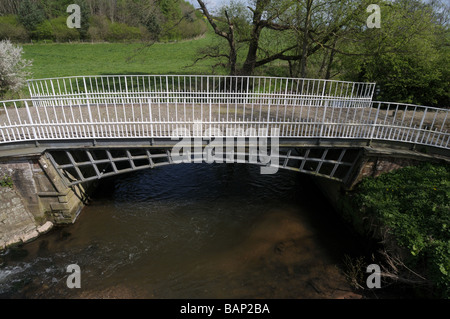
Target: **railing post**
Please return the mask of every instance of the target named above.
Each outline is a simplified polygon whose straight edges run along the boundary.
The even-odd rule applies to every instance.
[[[371,133],[369,143],[371,143],[373,139],[374,132],[376,127],[379,114],[380,109],[381,107],[381,103],[378,103],[377,111],[375,117],[375,119],[373,124]]]
[[[57,104],[57,97],[54,87],[53,83],[53,79],[50,79],[50,82],[53,95],[54,99],[55,107]]]
[[[423,116],[421,120],[420,126],[419,126],[416,138],[414,144],[417,144],[420,133],[426,116],[427,112],[427,110],[429,109],[425,108]]]
[[[246,79],[246,100],[244,106],[245,104],[244,108],[248,103],[249,97],[249,86],[250,76],[247,76]],[[245,114],[244,115],[245,117]]]
[[[326,80],[324,80],[322,93],[321,100],[321,104],[323,107],[325,100],[325,92],[326,84]]]
[[[129,94],[128,87],[127,78],[129,77],[125,76],[124,75],[125,83],[125,87],[127,99],[127,103],[130,104]],[[120,77],[119,80],[120,82]]]
[[[36,131],[35,132],[34,122],[30,112],[28,103],[26,100],[24,101],[26,110],[28,117],[32,130],[33,134],[33,138],[36,140],[37,140]]]
[[[327,105],[325,105],[323,111],[322,124],[321,126],[320,137],[324,137],[323,134],[325,123],[326,114],[327,110]]]
[[[212,126],[212,98],[211,98],[209,82],[210,82],[209,77],[209,76],[206,77],[207,83],[207,93],[209,108],[209,130],[211,136]]]
[[[32,99],[33,106],[36,106],[33,97],[34,99],[35,95],[33,92],[31,84],[30,84],[32,80],[27,80],[27,84],[30,95],[30,99],[31,97]]]
[[[90,105],[89,96],[87,88],[86,80],[84,76],[83,78],[84,86],[85,87],[86,101],[88,112],[89,117],[89,121],[91,125],[92,135],[92,137],[95,137],[95,135],[93,123],[93,119]]]
[[[169,80],[167,75],[166,78],[166,89],[167,97],[167,101],[166,102],[168,106],[170,98],[169,87]]]
[[[86,81],[84,76],[83,79],[85,89],[86,101],[86,102],[88,110],[89,120],[92,124],[92,116],[90,106],[89,98],[89,94],[87,88],[87,86]]]

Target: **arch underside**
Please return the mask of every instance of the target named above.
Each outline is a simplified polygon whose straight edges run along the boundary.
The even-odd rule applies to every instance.
[[[352,170],[361,154],[361,147],[281,147],[276,149],[256,150],[248,146],[239,148],[225,149],[221,152],[214,151],[208,152],[206,148],[197,149],[193,148],[182,153],[173,154],[173,148],[165,147],[114,147],[86,148],[81,150],[78,148],[68,149],[47,150],[45,154],[68,186],[74,186],[78,184],[90,182],[117,175],[167,165],[174,165],[182,163],[237,163],[259,165],[262,174],[274,174],[280,169],[284,169],[326,178],[344,183],[348,181]]]

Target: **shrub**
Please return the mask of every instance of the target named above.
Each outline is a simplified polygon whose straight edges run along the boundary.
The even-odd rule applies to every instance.
[[[76,41],[80,39],[80,34],[77,29],[73,28],[68,28],[67,25],[67,18],[63,16],[50,20],[50,23],[52,27],[52,39],[58,42]]]
[[[26,78],[29,74],[26,70],[27,67],[31,66],[31,61],[22,58],[23,51],[22,47],[17,46],[12,44],[9,40],[2,40],[0,43],[0,95],[4,95],[8,91],[18,92],[25,84]]]
[[[203,35],[207,30],[207,25],[202,20],[198,20],[192,21],[182,20],[179,25],[180,35],[181,39],[189,39],[197,37]]]
[[[88,34],[88,38],[92,40],[93,41],[105,41],[109,31],[109,25],[111,24],[107,18],[103,16],[92,16],[89,21],[89,26],[90,24],[87,34]]]
[[[141,32],[139,28],[137,27],[132,27],[122,23],[112,23],[110,26],[109,31],[107,36],[107,40],[112,42],[115,41],[136,40],[140,40],[141,38]]]
[[[443,298],[450,298],[450,165],[432,165],[427,163],[416,167],[406,167],[397,171],[381,175],[377,178],[367,178],[362,181],[357,188],[356,203],[377,220],[381,222],[395,237],[400,245],[408,250],[411,254],[409,262],[411,266],[422,264],[427,264],[427,277],[439,290]]]
[[[29,0],[22,0],[19,5],[18,12],[19,20],[28,31],[33,31],[38,25],[44,21],[46,17],[44,11],[40,5],[36,2]]]
[[[143,28],[129,26],[123,23],[112,23],[108,18],[104,17],[97,16],[93,16],[90,20],[90,26],[88,32],[88,37],[93,41],[103,41],[118,42],[131,40],[140,40],[146,37],[142,34]]]
[[[41,23],[37,25],[34,31],[32,31],[32,38],[36,40],[52,40],[53,38],[53,29],[52,25],[49,20],[46,20]]]
[[[29,38],[28,34],[25,28],[21,25],[16,16],[12,15],[8,15],[4,16],[0,16],[0,40],[10,40],[16,42],[26,42]]]

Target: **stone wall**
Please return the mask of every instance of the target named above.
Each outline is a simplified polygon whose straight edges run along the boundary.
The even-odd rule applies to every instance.
[[[395,158],[367,157],[361,165],[358,175],[352,184],[355,185],[359,182],[366,177],[375,177],[375,178],[384,173],[390,172],[407,166],[414,166],[421,162],[413,159],[401,158]]]
[[[51,229],[53,225],[73,223],[88,200],[88,194],[83,186],[72,188],[67,187],[59,174],[44,155],[39,154],[33,156],[17,158],[0,158],[0,178],[7,176],[11,178],[13,187],[0,187],[0,251],[11,245],[24,243],[34,239],[41,234]]]
[[[9,246],[17,244],[25,243],[34,239],[39,236],[39,235],[48,231],[52,228],[53,223],[49,221],[43,221],[42,226],[28,210],[23,200],[14,188],[6,187],[0,187],[0,250],[4,249]]]
[[[352,170],[352,174],[346,184],[346,189],[353,189],[360,181],[366,177],[375,177],[375,178],[384,173],[390,172],[408,166],[415,166],[423,162],[438,163],[449,163],[450,159],[441,156],[421,153],[411,150],[387,149],[365,148],[362,155]]]

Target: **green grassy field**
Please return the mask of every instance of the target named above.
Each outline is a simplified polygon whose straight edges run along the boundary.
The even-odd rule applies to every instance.
[[[142,43],[97,43],[29,44],[23,45],[25,58],[33,60],[33,65],[30,69],[32,78],[41,78],[82,75],[129,74],[212,74],[212,61],[200,61],[193,66],[191,66],[198,55],[198,49],[205,46],[212,41],[213,34],[207,33],[204,37],[192,40],[173,43],[156,43],[148,47]]]

